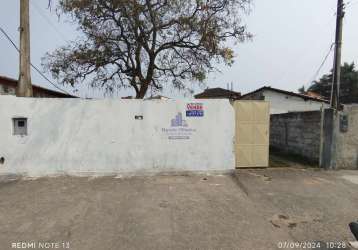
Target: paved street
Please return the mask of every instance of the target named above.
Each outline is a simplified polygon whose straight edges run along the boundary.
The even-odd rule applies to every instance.
[[[326,172],[321,170],[294,168],[278,168],[262,170],[240,170],[233,176],[160,176],[122,179],[113,177],[87,178],[64,177],[52,178],[9,180],[1,177],[0,188],[0,249],[11,249],[11,243],[25,242],[37,244],[41,243],[69,243],[70,249],[80,250],[133,249],[276,249],[285,242],[337,242],[353,240],[347,225],[351,221],[358,218],[358,173],[353,171]]]

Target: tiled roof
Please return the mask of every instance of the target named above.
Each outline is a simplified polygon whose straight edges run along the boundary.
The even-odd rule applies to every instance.
[[[51,95],[55,97],[68,98],[78,98],[75,96],[64,93],[52,90],[42,87],[32,84],[33,90],[39,92],[45,93],[49,95]],[[10,85],[16,87],[19,80],[0,75],[0,84],[5,84]]]
[[[258,89],[254,91],[248,93],[242,96],[241,98],[245,98],[245,97],[256,93],[262,91],[267,90],[276,92],[281,93],[287,95],[299,97],[305,100],[311,100],[321,102],[329,103],[329,101],[325,99],[308,95],[302,94],[297,93],[284,90],[270,87],[271,86],[265,86],[263,87]]]
[[[195,94],[195,98],[199,99],[212,98],[222,98],[235,99],[239,99],[241,95],[241,93],[225,89],[221,88],[209,88],[211,89],[207,89],[203,92],[196,95]]]

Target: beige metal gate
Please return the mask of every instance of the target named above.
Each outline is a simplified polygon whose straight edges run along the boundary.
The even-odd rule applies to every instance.
[[[270,118],[269,103],[262,101],[235,101],[234,105],[236,116],[236,143],[235,147],[236,161],[236,168],[268,167],[269,161],[269,124]]]

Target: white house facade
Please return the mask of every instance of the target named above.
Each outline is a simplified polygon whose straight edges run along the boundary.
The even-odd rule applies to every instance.
[[[270,114],[276,114],[292,112],[312,111],[319,110],[323,107],[329,107],[328,101],[318,98],[296,93],[282,90],[269,87],[264,87],[249,93],[242,96],[241,100],[264,100],[270,102]]]

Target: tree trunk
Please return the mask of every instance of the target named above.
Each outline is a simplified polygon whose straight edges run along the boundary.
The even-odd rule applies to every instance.
[[[145,96],[149,86],[149,83],[144,83],[141,87],[139,91],[136,96],[136,99],[144,99]]]

